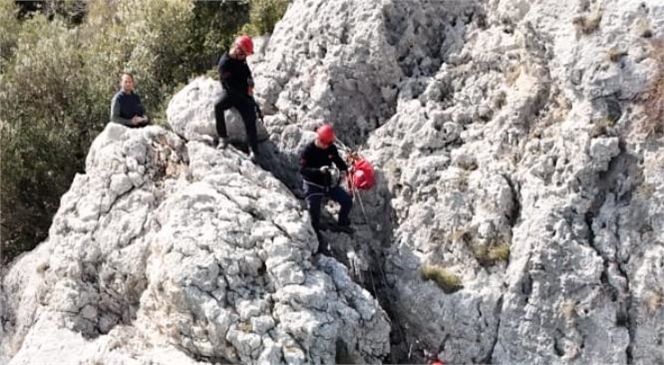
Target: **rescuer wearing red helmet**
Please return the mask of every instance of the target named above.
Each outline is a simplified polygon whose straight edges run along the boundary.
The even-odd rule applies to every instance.
[[[338,229],[347,233],[354,232],[350,226],[349,214],[352,207],[352,198],[344,189],[333,181],[330,171],[333,162],[341,173],[339,180],[343,180],[348,170],[348,166],[340,156],[337,148],[334,144],[335,134],[331,125],[325,123],[316,130],[316,139],[305,147],[300,156],[300,172],[303,178],[305,196],[313,227],[320,239],[320,230],[325,228],[320,226],[320,216],[322,199],[327,195],[341,205],[338,217]]]
[[[245,126],[249,145],[251,149],[250,157],[254,162],[258,154],[258,146],[256,120],[257,105],[253,97],[253,89],[254,83],[251,72],[246,61],[246,57],[253,54],[254,47],[252,39],[245,34],[236,38],[229,52],[223,54],[219,59],[218,68],[221,83],[225,92],[215,104],[215,111],[216,127],[219,138],[219,148],[225,148],[228,143],[228,139],[224,114],[225,110],[235,107],[241,115]]]

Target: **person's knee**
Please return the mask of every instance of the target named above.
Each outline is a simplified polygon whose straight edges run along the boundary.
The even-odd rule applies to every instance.
[[[221,98],[216,100],[214,105],[215,109],[218,109],[223,108],[224,100],[225,102],[224,98]]]
[[[250,105],[243,103],[237,103],[239,104],[235,105],[236,108],[243,118],[245,120],[249,121],[253,119],[255,121],[256,117],[256,113],[254,108]]]
[[[256,129],[255,126],[256,118],[255,114],[248,112],[242,112],[241,115],[247,129],[253,131]]]
[[[336,195],[336,199],[339,204],[343,206],[352,206],[353,203],[352,198],[350,195],[341,189],[340,189],[338,193]]]
[[[307,206],[311,209],[319,208],[321,203],[321,197],[314,195],[310,195],[305,197],[306,203],[307,201]]]
[[[340,203],[343,207],[348,207],[346,208],[351,209],[353,205],[353,203],[352,199],[348,196],[347,197],[343,199]]]
[[[215,109],[218,109],[225,110],[230,108],[235,104],[233,99],[227,95],[225,95],[221,97],[215,102]]]
[[[307,206],[309,214],[313,224],[316,226],[320,218],[321,208],[321,201],[316,199],[310,199],[308,200],[307,201]]]

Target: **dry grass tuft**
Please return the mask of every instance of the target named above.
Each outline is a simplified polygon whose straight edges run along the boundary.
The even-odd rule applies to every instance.
[[[636,26],[636,31],[639,36],[643,38],[647,38],[648,39],[653,37],[653,33],[651,25],[649,20],[647,19],[642,18],[637,21]]]
[[[602,16],[601,12],[599,12],[586,16],[579,16],[573,19],[573,23],[582,33],[587,35],[593,33],[598,30],[601,22]]]
[[[616,48],[611,48],[608,52],[608,57],[611,62],[615,63],[619,62],[622,58],[627,56],[629,52],[622,50],[620,50]]]
[[[450,272],[440,265],[426,264],[420,267],[420,275],[423,280],[432,280],[447,294],[453,293],[463,288],[460,277]]]
[[[511,65],[507,71],[505,73],[505,81],[508,86],[513,86],[518,78],[520,77],[522,70],[522,69],[521,65]]]
[[[501,240],[493,243],[487,246],[478,245],[472,249],[474,255],[479,264],[483,266],[490,266],[494,265],[499,262],[505,262],[509,259],[510,253],[510,246],[508,242]]]
[[[607,135],[610,133],[610,129],[614,127],[616,121],[608,117],[606,117],[596,122],[595,122],[589,132],[591,138],[595,138],[599,137],[603,135]]]
[[[36,271],[40,274],[42,274],[47,271],[50,267],[50,263],[45,261],[38,265]]]
[[[565,320],[569,322],[574,320],[578,315],[577,313],[576,304],[573,300],[569,299],[567,299],[561,304],[560,309],[561,313]]]
[[[656,312],[664,306],[664,293],[661,289],[657,289],[652,291],[645,300],[645,304],[647,309],[651,314]]]
[[[497,244],[490,247],[488,251],[487,256],[492,262],[506,261],[509,259],[510,253],[510,245],[506,242],[501,242]]]
[[[644,105],[645,119],[641,126],[642,131],[648,136],[661,133],[664,131],[664,80],[664,40],[659,39],[651,41],[652,53],[652,57],[656,60],[658,67],[656,75],[649,89],[642,96],[642,101]]]
[[[252,324],[248,321],[242,321],[237,324],[237,328],[242,331],[245,332],[252,332],[253,328]]]
[[[465,227],[461,226],[453,229],[450,235],[450,238],[452,242],[456,243],[458,242],[467,243],[471,240],[471,236],[470,234]]]
[[[636,193],[638,197],[644,200],[647,200],[651,198],[655,191],[656,190],[652,183],[648,183],[644,181],[642,184],[637,187],[637,189]]]

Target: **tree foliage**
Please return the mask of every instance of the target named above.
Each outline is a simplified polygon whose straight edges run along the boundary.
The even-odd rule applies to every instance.
[[[290,2],[289,0],[250,0],[250,18],[248,23],[243,28],[244,33],[255,35],[261,35],[271,33],[277,23],[283,16]]]
[[[49,227],[62,195],[68,189],[74,175],[83,171],[85,158],[92,141],[108,122],[111,96],[116,92],[120,72],[130,70],[135,76],[138,90],[151,116],[163,116],[165,106],[176,89],[194,76],[202,74],[213,68],[219,56],[240,32],[250,30],[252,34],[269,33],[285,10],[286,0],[221,1],[167,0],[89,0],[48,1],[42,2],[22,2],[0,1],[0,208],[1,240],[0,263],[8,261],[21,252],[31,249],[47,237]]]

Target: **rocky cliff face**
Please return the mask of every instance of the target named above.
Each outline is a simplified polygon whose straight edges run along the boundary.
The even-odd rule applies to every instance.
[[[283,184],[249,162],[240,151],[218,151],[197,141],[184,145],[179,137],[156,126],[134,131],[111,123],[96,140],[88,156],[85,175],[77,176],[69,192],[64,196],[47,241],[17,262],[4,280],[5,313],[3,354],[12,358],[10,364],[61,363],[192,363],[199,362],[246,363],[331,363],[340,353],[356,362],[375,362],[389,350],[389,322],[374,298],[350,279],[346,268],[328,257],[311,258],[318,244],[302,207]]]
[[[19,364],[54,358],[110,362],[195,362],[418,362],[429,352],[451,363],[656,363],[664,361],[664,284],[661,278],[664,264],[661,143],[664,72],[664,4],[656,0],[462,1],[294,1],[252,64],[269,137],[260,169],[232,149],[219,152],[195,140],[213,133],[211,102],[218,92],[212,80],[198,79],[172,100],[168,122],[190,142],[156,127],[136,131],[110,125],[91,147],[86,174],[78,177],[63,200],[48,241],[16,263],[3,281],[4,359]],[[356,235],[328,234],[336,258],[310,257],[317,244],[301,202],[295,155],[318,122],[333,122],[341,141],[371,159],[378,171],[378,187],[357,199],[352,218],[357,229]],[[67,351],[51,338],[68,343]]]

